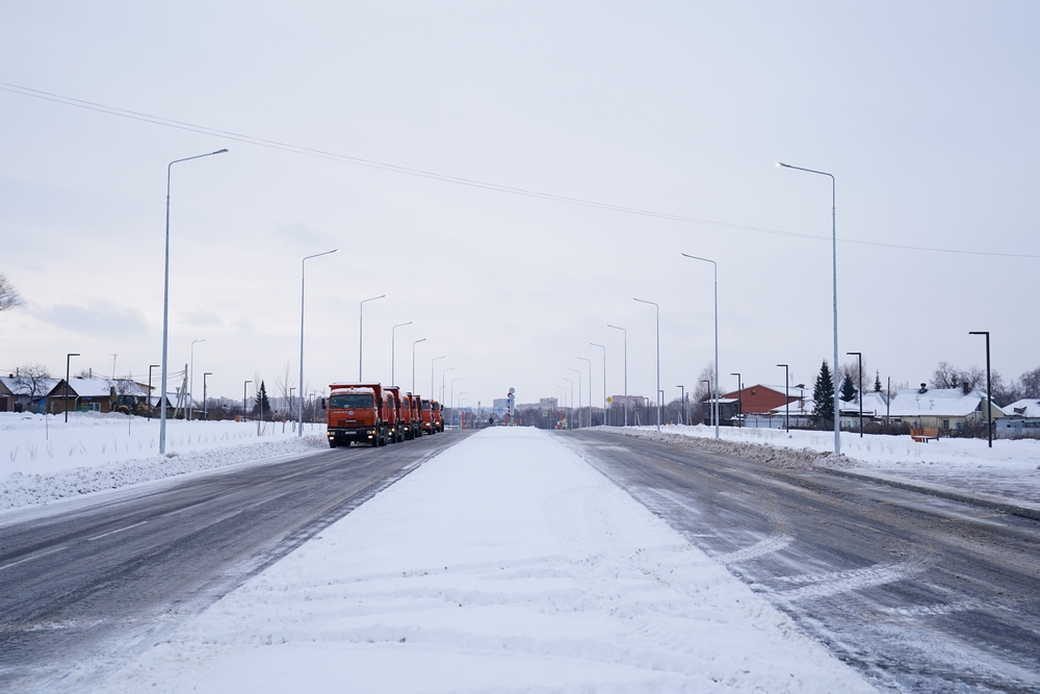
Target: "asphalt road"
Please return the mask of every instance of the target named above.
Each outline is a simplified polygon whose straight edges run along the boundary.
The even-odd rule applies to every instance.
[[[811,471],[785,470],[698,450],[694,443],[673,444],[609,433],[576,431],[557,434],[597,468],[785,612],[844,661],[860,670],[882,690],[943,692],[960,691],[1040,692],[1040,522],[882,485]]]
[[[381,448],[341,448],[285,462],[243,467],[159,486],[47,517],[0,527],[0,691],[88,691],[93,678],[140,650],[140,645],[157,641],[179,619],[199,611],[438,452],[468,435],[450,432]]]

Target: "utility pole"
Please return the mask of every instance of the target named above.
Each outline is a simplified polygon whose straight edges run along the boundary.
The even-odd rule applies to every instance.
[[[685,393],[685,385],[677,385],[676,387],[680,389],[680,414],[681,424],[685,425],[686,423]]]
[[[785,363],[776,365],[785,369],[785,431],[789,433],[789,388],[789,365]]]
[[[207,377],[213,373],[211,372],[204,372],[203,375],[204,394],[203,401],[203,420],[206,421],[208,420],[208,412],[207,389]]]

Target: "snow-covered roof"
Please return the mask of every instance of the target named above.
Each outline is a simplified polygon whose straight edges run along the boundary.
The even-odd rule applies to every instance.
[[[709,398],[703,401],[705,403],[712,404],[716,402],[716,401],[720,404],[731,404],[739,402],[739,398],[728,398],[722,397],[717,399]]]
[[[1032,398],[1025,398],[1012,403],[1001,408],[1006,415],[1010,417],[1028,417],[1032,418],[1036,417],[1040,418],[1040,399]]]
[[[114,389],[117,396],[145,397],[149,394],[146,386],[130,379],[112,379],[93,377],[82,378],[73,376],[69,381],[70,395],[89,398],[109,397]],[[62,397],[64,388],[59,386],[64,379],[54,379],[54,383],[47,392],[57,397]]]
[[[4,376],[0,380],[13,395],[30,395],[31,387],[30,383],[19,377]],[[38,385],[36,395],[41,397],[51,391],[60,379],[52,378],[44,378],[38,380]]]
[[[863,394],[863,415],[880,416],[886,415],[887,410],[887,405],[884,393],[871,391]],[[840,407],[843,412],[859,412],[859,398],[857,397],[850,401],[841,401]]]
[[[979,409],[981,402],[986,395],[977,389],[965,394],[961,388],[929,389],[922,393],[917,389],[904,389],[893,394],[890,411],[891,415],[895,417],[936,416],[966,416]],[[994,404],[994,410],[999,414],[1002,410]]]
[[[775,414],[782,415],[786,412],[793,415],[812,414],[816,403],[811,398],[807,397],[802,400],[792,400],[785,410],[785,405],[780,405],[770,410],[770,414]]]

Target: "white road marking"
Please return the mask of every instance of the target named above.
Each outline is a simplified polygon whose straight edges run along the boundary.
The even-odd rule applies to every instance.
[[[87,541],[93,541],[118,533],[134,528],[147,523],[147,521],[140,521],[140,522],[126,526],[91,537],[87,538]]]
[[[13,562],[0,566],[0,571],[19,565],[26,562],[52,554],[66,548],[65,544],[51,549],[36,553]]]

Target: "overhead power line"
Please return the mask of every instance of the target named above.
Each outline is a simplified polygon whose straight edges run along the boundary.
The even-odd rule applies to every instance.
[[[831,241],[830,236],[736,223],[724,220],[669,213],[497,183],[327,150],[174,119],[69,96],[12,83],[0,81],[0,90],[24,96],[101,113],[117,117],[287,152],[320,157],[393,172],[400,174],[502,193],[565,203],[626,214],[677,222],[719,227],[734,230],[821,241]],[[975,256],[1040,259],[1040,254],[962,249],[904,244],[838,237],[838,242],[901,250]]]

